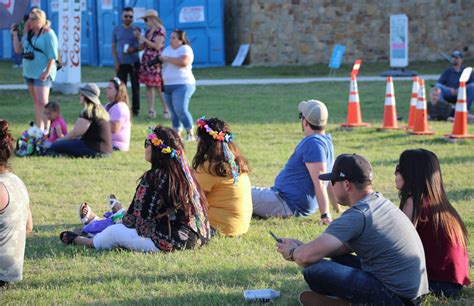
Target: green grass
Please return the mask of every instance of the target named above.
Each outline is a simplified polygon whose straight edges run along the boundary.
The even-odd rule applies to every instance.
[[[196,79],[234,79],[257,78],[275,78],[298,77],[327,77],[329,74],[329,69],[327,63],[307,66],[287,66],[265,67],[248,66],[236,67],[227,66],[223,67],[205,68],[197,68],[193,69]],[[98,67],[82,66],[82,82],[105,82],[115,75],[113,67]],[[23,83],[22,69],[12,69],[12,62],[8,61],[0,61],[0,84],[8,84]],[[421,74],[439,74],[450,65],[445,59],[433,62],[412,62],[408,68],[410,70],[414,70]],[[383,72],[389,69],[389,62],[379,62],[375,63],[363,62],[360,71],[360,76],[378,76]],[[344,64],[335,72],[335,76],[341,77],[345,77],[349,76],[352,68],[352,64]],[[465,66],[474,66],[474,59],[466,59]]]
[[[308,241],[322,232],[325,227],[318,225],[318,217],[262,220],[252,220],[249,232],[240,238],[216,237],[203,249],[165,254],[143,254],[117,250],[108,252],[63,245],[57,235],[63,230],[78,226],[77,207],[83,201],[88,201],[97,212],[105,211],[108,194],[113,192],[126,205],[130,203],[138,178],[147,168],[143,147],[144,131],[148,125],[157,123],[138,116],[133,123],[131,150],[127,153],[115,152],[112,157],[103,159],[77,159],[36,157],[32,158],[12,158],[11,165],[14,172],[22,178],[28,187],[34,222],[34,232],[27,239],[23,281],[13,285],[7,290],[0,290],[2,304],[112,304],[227,305],[244,304],[243,289],[271,288],[282,291],[282,297],[274,301],[278,305],[297,305],[297,293],[307,288],[299,268],[293,263],[285,261],[275,250],[274,242],[268,233],[268,229],[283,237],[293,237]],[[378,131],[374,128],[381,126],[385,89],[384,82],[359,82],[359,89],[364,121],[371,122],[373,127],[347,131],[339,129],[339,124],[345,121],[349,84],[336,82],[289,85],[199,87],[191,101],[191,111],[195,118],[202,115],[221,117],[229,122],[235,133],[237,142],[252,165],[251,181],[253,185],[269,186],[302,136],[296,108],[300,100],[316,98],[326,102],[330,115],[328,132],[332,134],[337,154],[355,152],[361,153],[373,163],[375,175],[374,187],[398,205],[393,173],[400,153],[405,149],[422,147],[434,151],[440,158],[449,198],[464,218],[470,234],[474,233],[473,188],[474,144],[471,140],[451,143],[444,140],[442,135],[451,131],[451,123],[438,122],[430,124],[437,134],[432,136],[409,136],[403,131]],[[32,101],[25,91],[2,91],[0,102],[1,116],[11,122],[14,135],[19,135],[33,117]],[[53,93],[51,99],[60,101],[65,118],[71,127],[80,110],[77,96],[67,96]],[[399,115],[407,117],[411,82],[394,81]],[[460,300],[449,302],[430,297],[426,304],[443,305],[468,305],[474,302],[474,291],[469,287]],[[187,155],[190,160],[195,152],[195,144],[190,142],[187,146]],[[158,119],[159,123],[169,126],[170,121]],[[147,104],[142,91],[142,109]],[[469,246],[472,261],[473,245]]]

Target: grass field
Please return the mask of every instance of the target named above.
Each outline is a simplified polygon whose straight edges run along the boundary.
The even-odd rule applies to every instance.
[[[275,250],[274,241],[268,234],[268,229],[283,237],[293,237],[308,241],[322,232],[325,227],[318,225],[318,217],[262,220],[252,220],[250,231],[240,238],[216,237],[203,249],[166,254],[142,254],[119,250],[104,252],[72,246],[64,246],[57,237],[62,230],[78,226],[77,207],[83,201],[89,202],[96,211],[105,211],[108,194],[113,192],[126,205],[130,203],[138,177],[149,167],[144,160],[143,141],[146,127],[159,123],[169,126],[170,122],[166,120],[149,121],[142,116],[133,121],[131,150],[127,153],[115,152],[112,157],[103,159],[33,158],[13,158],[11,162],[12,170],[23,179],[28,188],[34,221],[34,232],[27,239],[23,281],[0,291],[0,304],[106,304],[235,305],[244,304],[243,289],[273,288],[282,292],[282,297],[274,301],[278,305],[297,305],[297,293],[307,288],[299,268],[293,263],[285,261]],[[432,136],[409,136],[403,131],[376,131],[381,124],[385,91],[385,82],[359,82],[359,88],[363,119],[371,123],[373,127],[344,131],[338,125],[345,121],[349,84],[338,82],[290,85],[264,85],[199,87],[191,100],[191,111],[195,119],[202,115],[220,117],[228,121],[235,132],[236,140],[252,167],[251,180],[254,185],[269,186],[292,152],[293,148],[302,137],[296,108],[300,100],[314,98],[324,101],[328,107],[330,116],[328,131],[333,136],[336,154],[357,152],[367,157],[375,168],[375,188],[398,205],[393,173],[400,153],[405,149],[422,147],[434,151],[440,159],[449,198],[462,215],[471,236],[474,232],[473,185],[474,141],[451,143],[444,140],[442,135],[451,131],[451,124],[443,122],[431,123],[432,129],[438,133]],[[26,91],[1,91],[0,116],[10,121],[14,135],[19,135],[33,117],[32,103]],[[61,103],[64,116],[71,127],[80,110],[78,96],[67,96],[53,93],[51,99]],[[398,112],[406,121],[411,87],[410,82],[394,81]],[[468,288],[461,299],[456,301],[443,301],[430,296],[425,304],[442,305],[468,305],[474,302],[474,289]],[[187,157],[192,160],[195,149],[195,143],[187,143]],[[108,70],[99,69],[95,77],[107,80]],[[142,91],[142,109],[147,104]],[[0,77],[0,83],[8,83],[8,78]],[[472,261],[473,245],[469,246]],[[253,71],[251,77],[260,77]],[[89,73],[84,79],[93,79]],[[474,134],[474,125],[469,128]]]

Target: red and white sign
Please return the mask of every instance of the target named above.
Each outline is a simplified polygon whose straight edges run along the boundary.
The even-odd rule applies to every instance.
[[[6,9],[8,10],[10,14],[13,14],[13,12],[15,4],[15,0],[0,0],[0,2],[5,8]]]
[[[59,31],[58,35],[59,47],[59,51],[61,54],[63,68],[59,70],[56,81],[57,83],[78,84],[81,80],[81,47],[81,0],[59,0]]]

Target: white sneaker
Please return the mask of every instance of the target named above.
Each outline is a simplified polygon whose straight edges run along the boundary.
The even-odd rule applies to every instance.
[[[186,139],[186,141],[195,141],[196,140],[194,136],[195,135],[187,134]]]

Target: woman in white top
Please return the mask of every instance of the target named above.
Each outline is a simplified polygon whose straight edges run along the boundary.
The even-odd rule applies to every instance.
[[[176,30],[171,33],[170,40],[170,46],[165,48],[160,58],[163,63],[163,69],[162,73],[164,84],[164,96],[165,102],[170,110],[173,128],[179,135],[181,128],[182,124],[187,132],[186,140],[191,141],[195,140],[193,129],[193,119],[188,108],[190,99],[196,88],[195,83],[195,79],[192,73],[192,64],[194,57],[193,51],[190,46],[185,32],[181,30]]]
[[[106,91],[107,100],[110,102],[104,106],[110,117],[110,125],[112,136],[112,144],[114,150],[127,151],[129,150],[131,127],[131,119],[127,89],[125,83],[121,81],[118,77],[115,77],[109,81]]]

